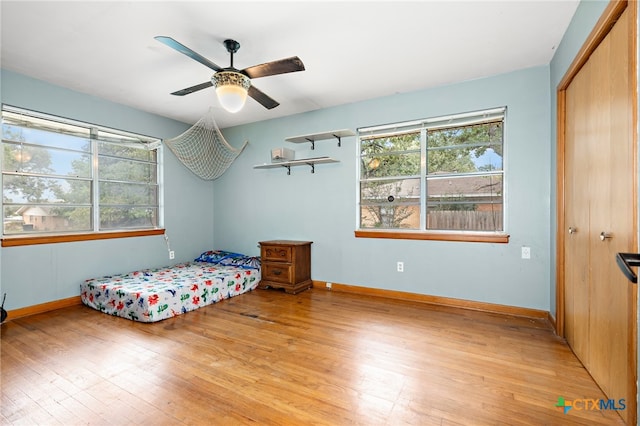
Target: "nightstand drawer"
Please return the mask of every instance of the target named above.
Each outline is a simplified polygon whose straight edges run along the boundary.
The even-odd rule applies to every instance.
[[[262,246],[262,252],[261,256],[264,261],[292,262],[292,248],[289,246],[267,246]]]
[[[285,283],[292,283],[292,275],[293,277],[292,265],[284,263],[276,263],[264,262],[262,265],[262,279],[268,281],[273,281]]]

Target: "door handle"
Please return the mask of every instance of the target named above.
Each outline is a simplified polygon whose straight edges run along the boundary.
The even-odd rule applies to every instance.
[[[577,232],[577,228],[571,227],[568,228],[568,232],[571,236],[572,235]]]
[[[605,241],[606,239],[610,239],[612,238],[612,234],[604,231],[600,233],[600,239],[601,241]]]

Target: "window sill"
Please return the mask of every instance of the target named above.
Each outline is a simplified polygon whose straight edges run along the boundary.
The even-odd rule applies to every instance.
[[[29,245],[45,244],[60,243],[95,240],[121,238],[146,236],[161,235],[165,233],[165,229],[152,229],[150,230],[141,230],[93,233],[66,234],[62,235],[46,235],[42,234],[34,236],[6,236],[2,238],[2,247],[24,246]]]
[[[463,233],[443,232],[411,231],[387,230],[355,230],[355,238],[375,238],[398,239],[421,240],[449,241],[466,242],[501,243],[509,243],[509,234],[490,233],[471,233],[467,232]]]

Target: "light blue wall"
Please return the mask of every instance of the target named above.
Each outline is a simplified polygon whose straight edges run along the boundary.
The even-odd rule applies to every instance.
[[[547,310],[549,306],[550,149],[549,68],[544,66],[483,79],[362,102],[227,129],[223,132],[231,140],[249,140],[249,145],[227,172],[215,184],[214,230],[217,247],[257,254],[259,241],[274,239],[299,239],[312,241],[312,278],[318,280]],[[509,244],[395,240],[355,238],[356,214],[356,138],[344,139],[341,149],[333,140],[317,142],[315,151],[310,151],[310,144],[296,145],[284,142],[285,137],[346,128],[355,129],[361,127],[490,108],[507,105],[505,161],[507,172],[506,184],[508,211],[506,221],[511,238]],[[289,177],[284,169],[253,170],[253,165],[270,162],[269,150],[283,146],[296,150],[296,158],[328,155],[341,161],[337,164],[317,165],[315,175],[306,167],[293,168]],[[531,246],[532,260],[521,260],[520,254],[522,245]],[[396,261],[405,262],[405,273],[396,272]]]
[[[556,187],[557,179],[557,87],[604,10],[609,1],[582,1],[578,7],[566,32],[550,64],[550,93],[551,99],[550,108],[551,130],[550,138],[552,142],[550,155],[551,159],[551,185],[549,189],[551,194],[551,207],[552,211],[550,237],[551,266],[550,271],[550,311],[555,318],[556,312],[556,240],[557,222],[556,217],[557,205],[556,201],[557,195]]]
[[[164,148],[164,165],[165,227],[176,256],[175,260],[169,261],[166,244],[162,236],[158,236],[14,247],[0,248],[1,267],[0,294],[7,293],[6,309],[10,310],[79,295],[79,283],[84,279],[113,273],[126,272],[142,268],[166,265],[180,261],[193,260],[199,253],[213,246],[213,182],[201,180],[181,165],[169,149]],[[183,123],[156,116],[90,96],[58,87],[11,72],[2,69],[1,80],[1,99],[2,103],[161,138],[174,137],[190,126]]]

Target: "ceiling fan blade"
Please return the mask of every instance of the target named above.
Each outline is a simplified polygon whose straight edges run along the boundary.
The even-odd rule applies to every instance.
[[[189,48],[178,42],[170,37],[164,36],[156,36],[155,39],[179,52],[187,56],[216,71],[221,70],[221,67],[202,56]]]
[[[287,73],[300,71],[304,71],[305,69],[303,62],[296,56],[288,58],[248,67],[241,71],[244,74],[251,78],[256,78]]]
[[[172,95],[181,96],[182,96],[193,93],[200,90],[210,87],[213,85],[211,81],[210,81],[203,83],[187,88],[171,93]]]
[[[255,86],[251,85],[248,91],[248,95],[250,96],[266,108],[268,109],[272,109],[278,106],[279,104],[278,102],[271,98],[263,92],[256,88]]]

